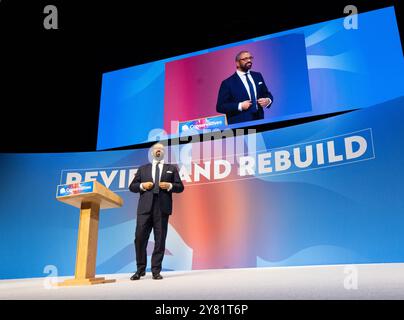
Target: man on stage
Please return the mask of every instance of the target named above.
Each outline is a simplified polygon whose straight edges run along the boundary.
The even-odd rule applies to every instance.
[[[174,165],[164,163],[164,144],[157,143],[152,146],[152,163],[140,167],[129,187],[130,191],[140,194],[137,211],[137,221],[135,239],[136,260],[137,264],[137,270],[130,280],[138,280],[145,275],[147,260],[147,244],[152,228],[154,233],[154,239],[155,243],[151,261],[152,279],[159,280],[164,278],[160,274],[162,267],[162,262],[164,255],[169,216],[172,212],[172,192],[181,193],[184,189],[177,167]]]
[[[272,105],[273,97],[266,85],[263,77],[261,73],[251,71],[253,59],[254,58],[249,51],[242,51],[237,54],[235,59],[236,65],[236,72],[228,78],[222,81],[219,91],[216,108],[217,112],[226,114],[227,118],[228,124],[264,119],[264,109],[268,109]]]

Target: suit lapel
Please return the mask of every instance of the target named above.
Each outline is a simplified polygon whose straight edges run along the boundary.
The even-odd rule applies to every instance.
[[[167,180],[165,179],[167,168],[168,164],[165,164],[164,162],[161,176],[160,181],[166,182]]]
[[[257,100],[258,100],[260,95],[259,94],[259,81],[257,77],[257,74],[255,72],[251,72],[250,70],[250,74],[253,79],[256,89],[257,94],[256,95]]]
[[[154,181],[154,178],[152,173],[152,169],[153,165],[151,164],[147,164],[145,167],[145,177],[144,181]],[[168,169],[169,165],[164,163],[163,166],[160,181],[167,181],[165,180],[166,176],[166,173]]]
[[[248,92],[241,79],[237,73],[237,71],[234,75],[235,79],[235,84],[236,84],[238,88],[237,87],[237,92],[244,92],[243,98],[244,100],[248,100],[250,99],[248,93]]]
[[[152,170],[152,164],[147,164],[145,167],[145,179],[143,180],[148,181],[153,181]]]

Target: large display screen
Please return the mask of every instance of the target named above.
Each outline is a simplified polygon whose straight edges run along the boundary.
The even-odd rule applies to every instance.
[[[238,128],[347,110],[363,108],[401,96],[404,91],[404,74],[402,64],[402,50],[393,6],[357,15],[356,27],[347,27],[346,17],[210,49],[110,72],[103,74],[97,146],[98,151],[152,141],[157,137],[177,137],[182,130],[181,123],[194,120],[196,124],[206,125],[214,116],[225,115],[228,121],[218,128]],[[253,92],[257,100],[260,95],[260,89],[264,84],[272,96],[272,103],[268,108],[256,106],[264,111],[255,117],[239,116],[243,111],[234,110],[223,112],[227,108],[220,107],[223,101],[235,102],[252,99],[249,88],[236,73],[236,55],[245,50],[252,59]],[[220,91],[224,83],[227,90]]]

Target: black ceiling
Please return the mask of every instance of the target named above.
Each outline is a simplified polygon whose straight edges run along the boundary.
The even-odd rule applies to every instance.
[[[0,0],[1,59],[0,64],[1,147],[0,152],[49,152],[94,151],[96,147],[98,113],[102,73],[108,71],[208,48],[344,16],[343,12],[344,2],[305,2],[299,4],[295,1],[261,2],[243,2],[223,3],[195,2],[109,1],[102,5],[90,0],[85,6],[82,1],[21,2],[13,0]],[[395,1],[349,1],[345,4],[356,4],[360,13],[394,4],[398,18],[402,17],[402,5]],[[58,7],[59,30],[47,30],[43,29],[44,8],[48,3]],[[403,25],[399,32],[403,35]]]

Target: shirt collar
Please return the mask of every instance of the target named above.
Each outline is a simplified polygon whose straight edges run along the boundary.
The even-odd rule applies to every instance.
[[[153,160],[152,164],[155,165],[156,165],[158,161],[154,159]],[[160,160],[160,164],[164,164],[164,160]]]
[[[249,74],[250,74],[250,71],[245,72],[239,71],[241,70],[236,70],[237,74],[241,77],[244,77],[246,73]]]

